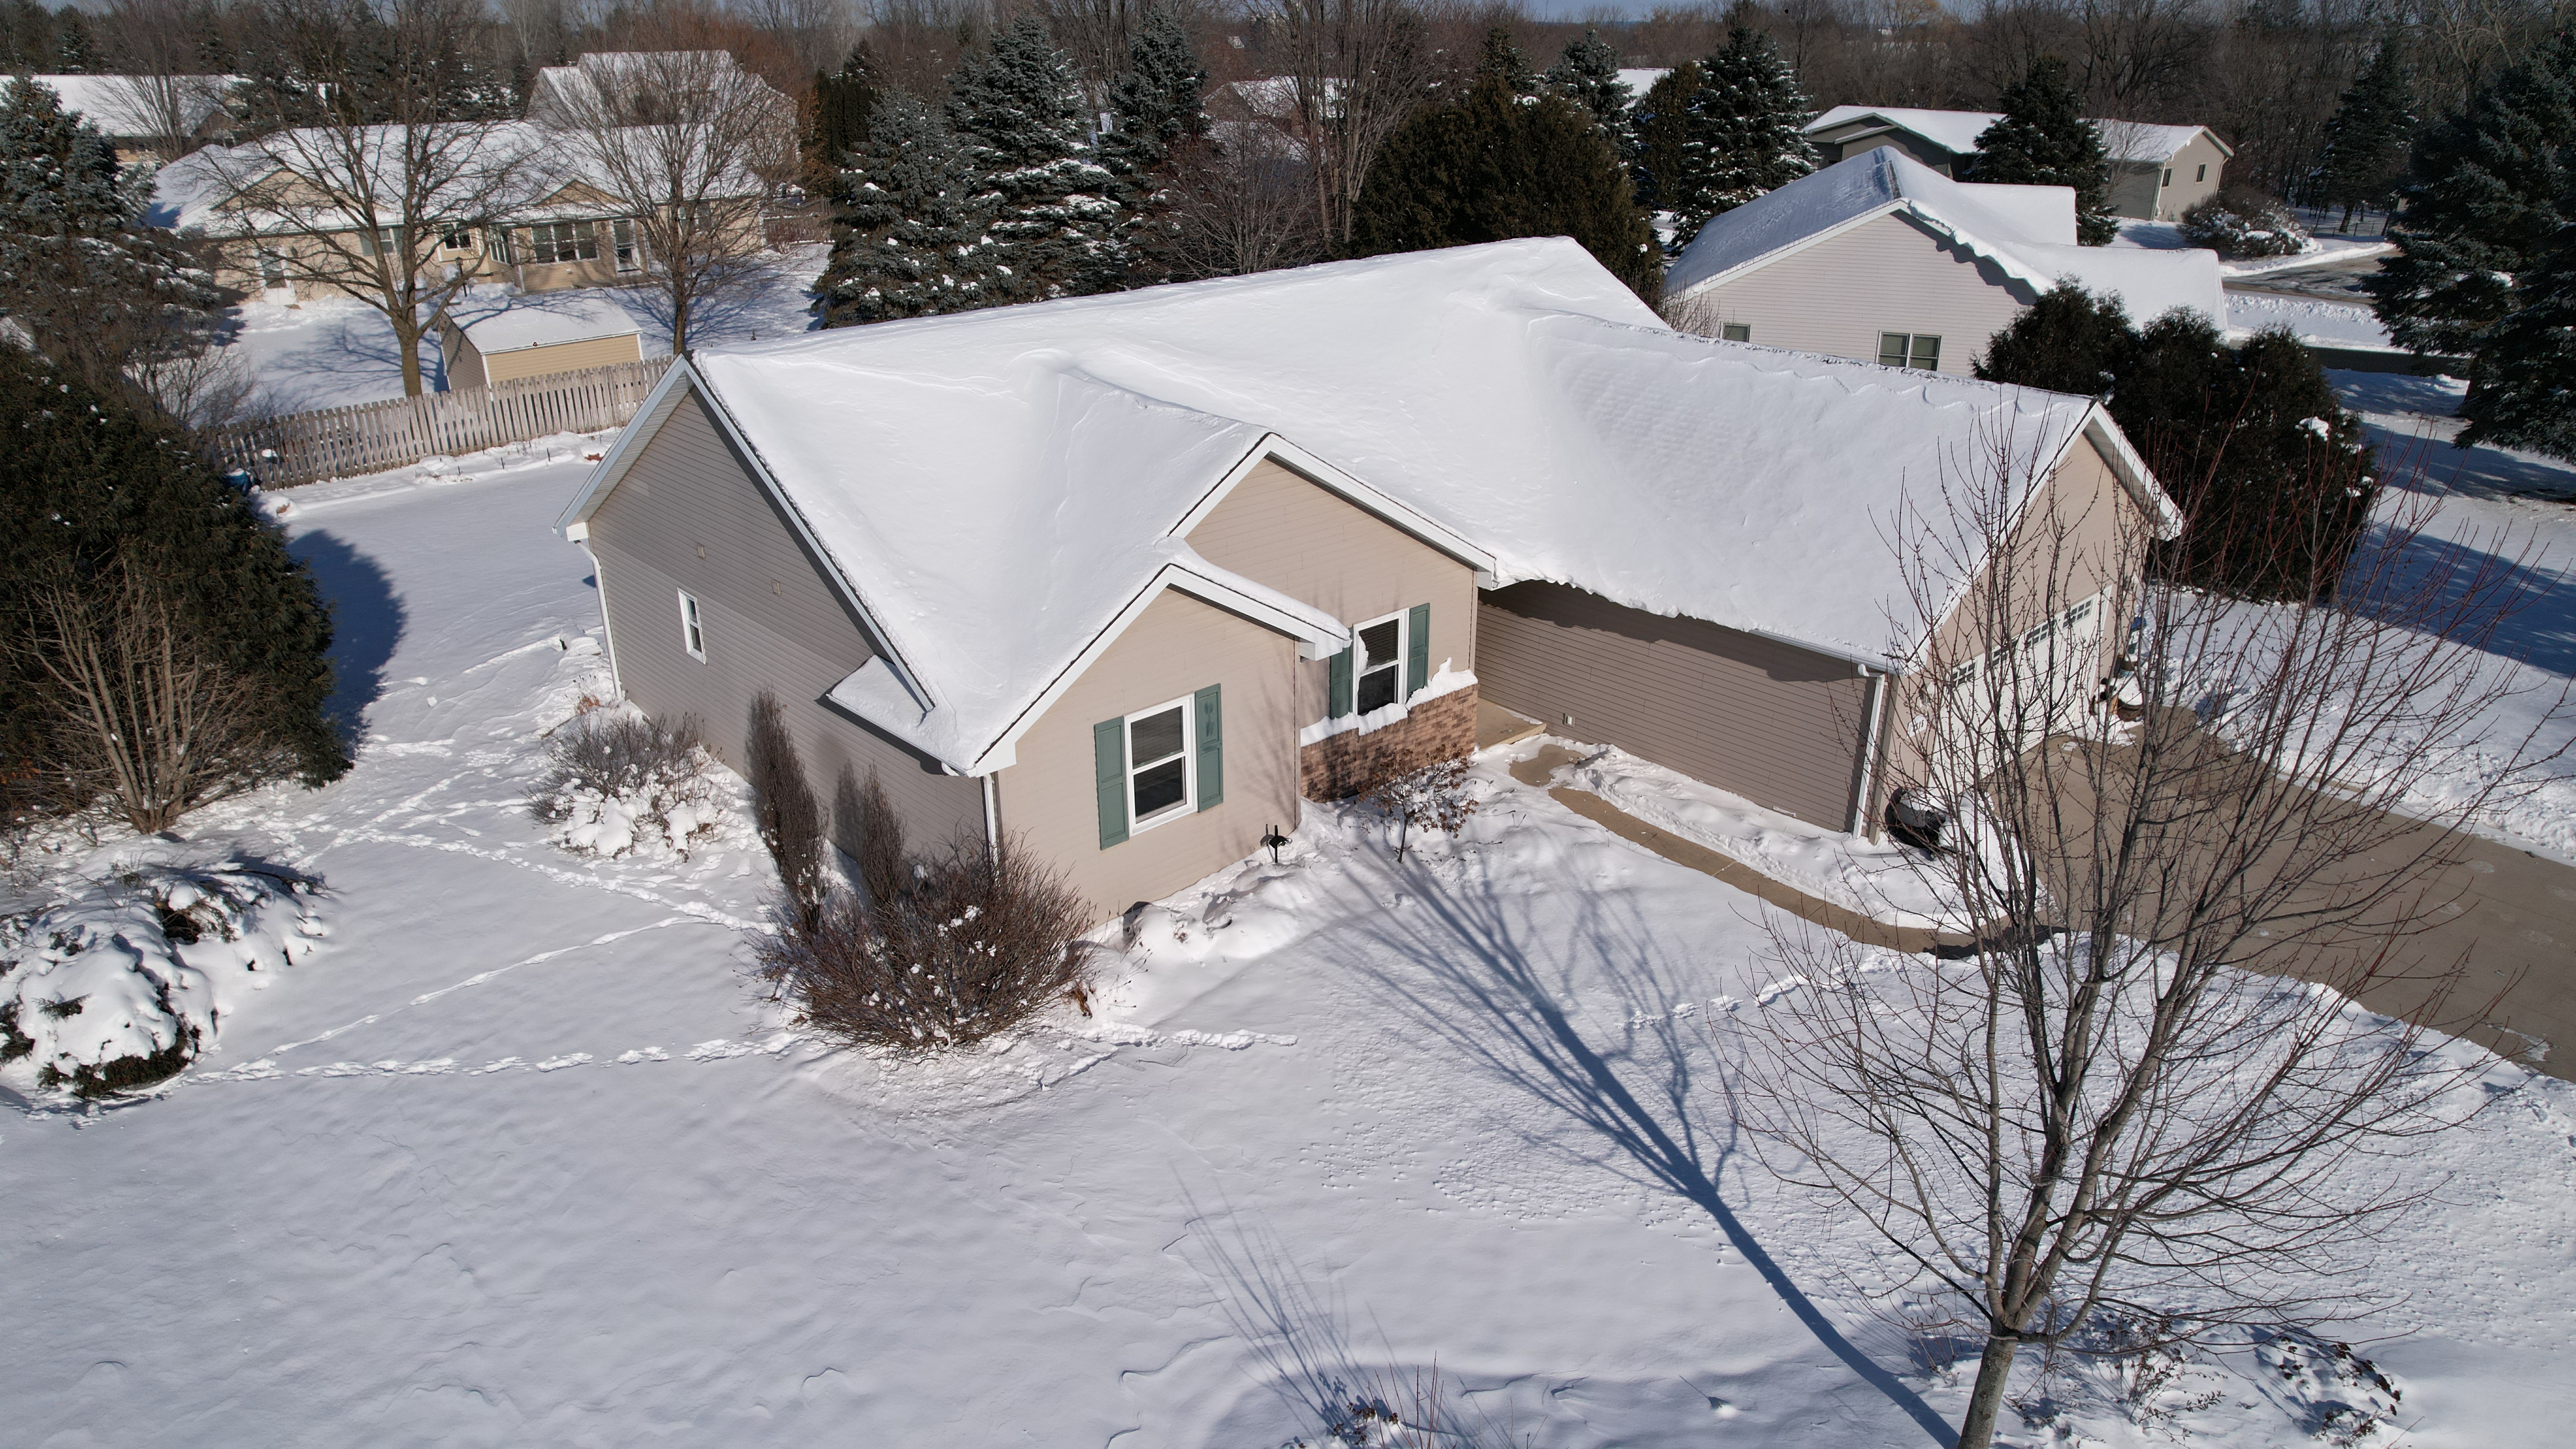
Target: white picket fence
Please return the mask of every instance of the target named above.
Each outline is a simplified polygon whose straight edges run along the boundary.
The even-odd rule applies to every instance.
[[[633,417],[671,362],[666,357],[504,382],[486,387],[292,414],[214,430],[206,441],[223,467],[248,469],[265,487],[285,486],[400,467],[433,456],[461,454],[566,432],[588,432],[620,427]]]

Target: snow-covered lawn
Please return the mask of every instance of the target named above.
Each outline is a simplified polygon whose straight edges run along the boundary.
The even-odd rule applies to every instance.
[[[274,412],[296,412],[381,400],[403,394],[399,350],[382,314],[353,298],[316,297],[291,306],[251,298],[238,306],[228,346],[259,384],[264,404]],[[808,329],[811,286],[828,259],[828,245],[806,243],[766,257],[766,281],[755,290],[698,318],[692,332],[710,343],[753,339]],[[663,299],[650,288],[594,289],[627,311],[638,325],[644,357],[669,355],[669,319]],[[434,389],[442,368],[437,339],[425,339],[421,355],[423,374]]]
[[[2395,350],[2393,341],[2373,310],[2365,305],[2318,298],[2271,293],[2229,291],[2226,296],[2230,331],[2249,332],[2285,327],[2310,346]]]
[[[2312,235],[2307,248],[2289,256],[2231,259],[2221,258],[2220,267],[2223,276],[2236,278],[2365,259],[2393,253],[2393,245],[2376,236]],[[2180,250],[2192,247],[2177,222],[2121,219],[2112,245],[2154,250]]]
[[[586,557],[545,530],[586,467],[566,440],[494,460],[297,491],[287,521],[339,603],[345,701],[366,740],[352,776],[323,792],[267,795],[193,824],[191,834],[319,874],[329,945],[226,1014],[216,1051],[162,1092],[94,1115],[46,1101],[0,1124],[0,1275],[11,1309],[0,1345],[0,1441],[38,1445],[762,1444],[1264,1446],[1314,1432],[1293,1401],[1325,1392],[1294,1361],[1430,1370],[1495,1425],[1538,1445],[1931,1445],[1963,1391],[1913,1374],[1902,1337],[1869,1310],[1870,1243],[1841,1213],[1785,1192],[1742,1150],[1701,1023],[1759,1012],[1767,985],[1757,900],[1615,839],[1480,761],[1488,802],[1456,845],[1433,841],[1400,867],[1363,817],[1311,810],[1280,865],[1250,861],[1151,911],[1096,1018],[1063,1017],[989,1053],[933,1067],[888,1067],[801,1037],[741,970],[768,867],[738,845],[665,866],[574,858],[549,848],[519,802],[545,730],[604,682]],[[2347,1332],[2401,1385],[2413,1445],[2554,1445],[2576,1401],[2565,1364],[2576,1335],[2576,1092],[2499,1066],[2491,1109],[2405,1165],[2449,1180],[2438,1207],[2366,1251],[2371,1278],[2408,1299]],[[2198,1370],[2177,1393],[2218,1397],[2184,1422],[2207,1444],[2307,1444],[2320,1384],[2281,1370],[2279,1351]],[[2152,1443],[2076,1385],[2076,1430],[2113,1445]]]

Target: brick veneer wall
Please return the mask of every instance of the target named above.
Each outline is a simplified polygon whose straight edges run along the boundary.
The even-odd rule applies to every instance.
[[[1478,689],[1472,685],[1414,707],[1406,719],[1371,732],[1348,731],[1302,748],[1300,755],[1301,794],[1316,801],[1336,800],[1365,791],[1383,779],[1447,759],[1463,757],[1474,750]]]

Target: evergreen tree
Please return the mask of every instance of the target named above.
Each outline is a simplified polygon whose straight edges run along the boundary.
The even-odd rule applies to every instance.
[[[808,163],[819,170],[837,170],[867,137],[869,120],[876,103],[877,89],[865,44],[852,48],[837,72],[816,72],[812,120],[806,141]]]
[[[1702,63],[1702,85],[1692,100],[1685,166],[1693,184],[1672,209],[1676,219],[1675,247],[1687,246],[1707,220],[1816,171],[1819,157],[1802,133],[1809,111],[1796,74],[1767,37],[1744,25],[1732,28],[1725,46]]]
[[[2456,440],[2461,447],[2488,444],[2529,449],[2576,462],[2576,239],[2565,233],[2538,264],[2515,279],[2511,310],[2484,336],[2471,368],[2470,392],[2459,410],[2466,423]]]
[[[1631,168],[1636,202],[1650,214],[1674,212],[1678,200],[1690,194],[1697,184],[1692,167],[1691,107],[1705,79],[1698,63],[1685,61],[1658,79],[1632,108],[1629,119]]]
[[[2366,526],[2375,494],[2372,451],[2359,419],[2342,407],[2313,355],[2286,332],[2261,333],[2240,347],[2230,347],[2206,316],[2180,308],[2133,330],[2117,297],[2092,297],[2072,284],[2060,284],[1994,338],[1975,368],[1980,378],[2054,390],[2088,391],[2107,397],[2110,413],[2181,508],[2187,522],[2181,539],[2159,547],[2156,568],[2170,579],[2256,598],[2290,598],[2312,578],[2338,575]]]
[[[84,15],[67,4],[58,13],[58,35],[54,68],[62,74],[86,74],[100,69],[101,58],[95,37]]]
[[[1211,124],[1204,102],[1208,76],[1177,17],[1168,8],[1156,8],[1130,44],[1127,67],[1115,80],[1110,91],[1111,123],[1098,145],[1102,162],[1115,179],[1122,214],[1117,243],[1125,260],[1124,285],[1141,285],[1173,279],[1183,269],[1177,251],[1180,229],[1171,212],[1179,199],[1178,174],[1190,153],[1203,147]]]
[[[1528,237],[1568,235],[1650,302],[1660,289],[1661,260],[1651,227],[1636,206],[1624,167],[1589,112],[1553,92],[1529,99],[1514,90],[1516,72],[1505,57],[1490,55],[1467,92],[1452,103],[1423,106],[1392,136],[1373,164],[1354,210],[1352,254],[1371,255]]]
[[[2002,116],[1976,139],[1979,150],[1968,179],[1982,183],[2069,186],[2076,191],[2078,241],[2085,245],[2107,245],[2117,234],[2110,202],[2111,171],[2099,130],[2081,114],[2081,104],[2065,63],[2053,55],[2042,55],[2002,94]]]
[[[91,124],[63,111],[52,88],[22,77],[0,90],[0,312],[26,327],[36,347],[99,387],[116,387],[129,361],[198,342],[226,298],[173,237],[142,222],[149,182],[120,170],[112,145]]]
[[[2576,162],[2576,34],[2560,34],[2474,95],[2462,111],[2424,130],[2415,141],[2400,211],[2386,234],[2397,249],[2365,283],[2381,320],[2401,347],[2433,356],[2475,354],[2512,305],[2511,279],[2537,267],[2568,220],[2562,206]]]
[[[1541,78],[1518,47],[1508,26],[1498,23],[1489,27],[1481,44],[1478,76],[1496,76],[1514,95],[1531,96],[1538,94],[1542,88]]]
[[[977,173],[1003,268],[1023,295],[1034,298],[1078,294],[1114,285],[1124,265],[1117,244],[1116,179],[1093,157],[1089,143],[1091,117],[1072,66],[1040,19],[1025,14],[995,36],[986,58],[963,62],[950,79],[949,117]]]
[[[989,209],[980,192],[981,179],[962,143],[936,111],[904,92],[882,91],[864,136],[834,183],[835,236],[829,263],[816,288],[826,327],[969,310],[1021,299],[1021,293],[999,268],[1000,250],[988,233]]]
[[[2343,227],[2348,230],[2357,208],[2385,204],[2404,178],[2407,155],[2417,121],[2411,79],[2398,36],[2392,33],[2381,40],[2370,62],[2342,96],[2337,110],[2327,125],[2327,140],[2321,178],[2325,202],[2343,207]]]
[[[83,584],[119,567],[143,575],[175,597],[190,633],[215,663],[260,685],[254,706],[258,754],[275,770],[316,786],[344,773],[349,762],[342,741],[324,711],[332,687],[330,614],[309,571],[288,554],[282,535],[249,500],[218,477],[183,433],[17,348],[0,349],[0,540],[0,628],[22,643],[44,633],[33,618],[36,590],[49,583]],[[0,789],[13,816],[31,808],[86,804],[43,796],[50,759],[41,661],[18,649],[0,652]]]
[[[1588,25],[1581,37],[1567,44],[1559,61],[1546,73],[1546,80],[1555,90],[1590,112],[1597,124],[1625,150],[1632,97],[1629,87],[1619,76],[1619,51],[1600,39],[1596,30]]]

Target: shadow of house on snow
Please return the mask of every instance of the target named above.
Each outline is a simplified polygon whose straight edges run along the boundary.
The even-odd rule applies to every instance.
[[[1408,896],[1406,909],[1381,913],[1362,933],[1368,945],[1337,964],[1370,978],[1394,1010],[1442,1040],[1479,1076],[1543,1104],[1575,1130],[1570,1136],[1531,1137],[1529,1147],[1615,1167],[1640,1186],[1677,1195],[1707,1215],[1815,1340],[1939,1444],[1951,1443],[1956,1433],[1919,1395],[1862,1349],[1801,1289],[1726,1201],[1719,1183],[1739,1154],[1739,1132],[1722,1099],[1725,1063],[1700,1032],[1685,978],[1702,976],[1704,952],[1658,928],[1624,895],[1574,888],[1570,902],[1549,889],[1530,893],[1525,876],[1486,877],[1480,858],[1470,855],[1461,878],[1432,887],[1385,860],[1377,897]],[[1630,1010],[1624,1020],[1582,1019],[1567,1005],[1579,980],[1606,979]],[[1383,952],[1413,967],[1399,980],[1382,970]]]
[[[330,656],[334,671],[334,687],[324,711],[352,743],[363,737],[364,711],[382,694],[384,669],[403,636],[407,613],[389,575],[379,563],[336,535],[322,529],[292,540],[289,551],[311,569],[333,613],[334,633]]]

